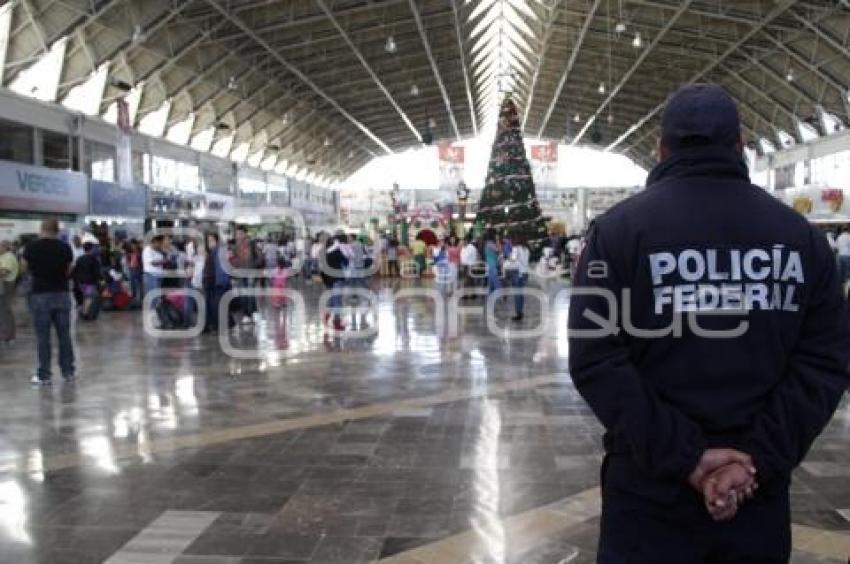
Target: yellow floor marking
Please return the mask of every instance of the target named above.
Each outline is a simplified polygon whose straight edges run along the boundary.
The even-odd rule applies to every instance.
[[[504,537],[507,541],[505,547],[495,547],[473,529],[379,560],[383,564],[412,564],[475,563],[492,561],[493,550],[507,551],[512,555],[518,555],[540,545],[548,539],[566,533],[571,529],[599,515],[601,511],[600,489],[591,488],[548,505],[537,508],[503,519],[501,525],[505,532]],[[830,558],[844,562],[850,555],[850,533],[820,529],[808,526],[792,524],[793,549],[822,558]]]
[[[389,415],[398,410],[414,408],[421,408],[515,391],[526,390],[565,380],[566,375],[550,374],[502,383],[476,385],[468,389],[451,389],[431,395],[372,404],[360,407],[300,417],[272,421],[153,440],[145,445],[118,445],[114,447],[114,456],[117,460],[140,456],[140,450],[148,455],[188,448],[198,448],[233,441],[268,436],[284,432],[304,429],[353,420],[358,420]],[[36,468],[24,468],[28,471],[51,471],[87,464],[86,456],[74,453],[45,457],[40,469]]]

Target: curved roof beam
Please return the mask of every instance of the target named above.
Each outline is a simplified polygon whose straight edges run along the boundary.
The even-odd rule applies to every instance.
[[[457,0],[451,0],[454,19],[455,30],[462,69],[467,99],[474,136],[478,136],[478,131],[477,120],[473,96],[469,78],[469,72],[467,64],[465,50],[462,35],[462,31],[457,4]]]
[[[645,60],[653,53],[655,48],[661,41],[666,34],[676,23],[683,14],[685,14],[693,0],[687,0],[681,3],[681,4],[672,17],[669,18],[663,28],[658,32],[649,46],[642,51],[632,66],[622,77],[619,83],[614,88],[610,89],[609,93],[605,100],[601,103],[595,112],[586,120],[584,125],[580,131],[575,135],[570,144],[573,147],[582,139],[584,135],[608,105],[612,102]]]
[[[354,43],[323,0],[314,0],[323,11],[329,20],[351,50],[381,92],[399,115],[404,123],[411,131],[418,142],[422,142],[422,136],[387,88],[374,71],[359,49]]]
[[[271,23],[267,25],[259,26],[255,29],[258,34],[264,34],[298,27],[306,25],[319,23],[325,20],[325,15],[321,14],[317,14],[296,19],[292,19],[280,22]],[[377,8],[385,8],[406,2],[406,0],[386,0],[380,4],[370,3],[349,8],[341,9],[337,11],[337,16],[345,17],[371,11]],[[241,33],[235,32],[233,33],[225,34],[215,37],[213,41],[226,41],[240,38]],[[239,12],[239,7],[234,7],[235,12]],[[205,16],[199,19],[207,19]]]
[[[794,4],[794,0],[784,0],[777,5],[760,21],[756,24],[736,42],[729,46],[723,53],[719,55],[710,63],[691,77],[686,84],[691,84],[697,81],[716,67],[764,28],[772,21],[786,11]],[[664,100],[634,123],[630,128],[604,149],[610,152],[662,110],[666,102]]]
[[[430,46],[425,28],[418,10],[415,0],[409,0],[409,5],[422,41],[423,47],[430,63],[439,89],[442,95],[449,119],[455,134],[457,140],[460,141],[461,137],[459,130],[451,105],[451,101],[445,86],[441,77],[440,72]]]
[[[537,133],[537,138],[541,137],[559,100],[565,84],[574,65],[588,31],[600,4],[602,0],[595,0],[589,11],[574,45],[567,64],[554,92],[553,98],[545,114]]]
[[[538,60],[533,73],[526,98],[521,127],[524,131],[533,100],[535,89],[542,70],[544,59],[546,55],[551,37],[555,29],[554,25],[559,16],[561,5],[563,0],[556,0],[551,9],[550,16],[544,28],[543,36],[538,51]]]
[[[181,0],[169,9],[162,11],[142,32],[144,36],[150,37],[164,27],[188,5],[191,0]],[[104,62],[118,57],[126,59],[127,49],[133,46],[133,36],[128,34],[125,39],[117,44],[95,62],[98,66]],[[101,6],[97,11],[86,17],[84,23],[78,28],[80,32],[95,21],[118,1],[113,0]],[[76,85],[85,81],[87,77],[80,78],[60,84],[60,95],[67,94],[67,90]],[[98,21],[97,23],[102,27],[114,31],[110,27]],[[155,54],[167,60],[160,52]],[[143,44],[139,44],[138,48],[144,48]],[[140,82],[134,78],[134,82]]]
[[[848,87],[842,84],[824,70],[806,60],[802,55],[785,42],[781,41],[771,34],[765,31],[762,35],[767,38],[776,46],[786,53],[799,64],[836,90],[837,90],[842,101],[845,113],[845,123],[850,123],[850,100],[846,95]]]
[[[718,65],[718,69],[724,71],[727,75],[736,79],[749,91],[768,102],[768,107],[772,106],[774,110],[780,110],[789,121],[789,124],[796,128],[798,120],[796,115],[782,104],[778,103],[763,91],[764,90],[740,74],[722,65]],[[753,113],[761,117],[775,130],[776,120],[766,115],[754,105],[749,103],[742,97],[736,97],[736,101],[739,105],[743,106]]]
[[[253,32],[250,27],[240,18],[234,15],[217,0],[205,0],[210,6],[216,9],[219,13],[230,21],[251,39],[260,45],[286,69],[297,77],[324,99],[339,113],[354,125],[388,154],[393,154],[392,149],[365,125],[346,110],[342,106],[295,66],[291,64],[276,51],[263,39]]]
[[[850,60],[850,50],[838,40],[824,30],[819,26],[792,10],[788,13],[794,18],[808,28],[845,58]]]

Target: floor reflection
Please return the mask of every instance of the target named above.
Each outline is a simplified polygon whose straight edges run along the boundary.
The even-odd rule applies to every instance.
[[[446,312],[432,294],[413,295],[420,285],[408,282],[377,286],[372,305],[348,300],[344,314],[349,330],[329,335],[317,305],[321,287],[305,287],[303,316],[290,308],[263,308],[263,315],[223,336],[238,354],[226,355],[216,335],[181,340],[146,336],[139,313],[104,313],[97,323],[77,323],[75,335],[81,377],[77,385],[34,390],[27,383],[35,353],[31,330],[22,324],[17,347],[0,349],[5,386],[0,405],[0,562],[126,562],[131,554],[155,560],[140,547],[162,545],[170,527],[183,527],[168,554],[193,556],[196,562],[260,562],[270,560],[356,563],[398,556],[415,549],[454,557],[423,561],[527,562],[592,561],[596,530],[584,496],[597,483],[601,430],[567,379],[566,295],[554,284],[548,310],[529,300],[526,321],[529,327],[547,320],[550,331],[538,338],[508,340],[488,332],[479,301],[466,304],[467,312]],[[813,450],[796,483],[796,520],[807,525],[841,529],[850,513],[850,490],[836,479],[850,451],[849,410],[846,406]],[[537,510],[579,495],[568,507],[581,527],[553,539],[542,534],[563,516]],[[496,309],[496,324],[506,327],[505,311]],[[450,335],[452,315],[458,331]]]

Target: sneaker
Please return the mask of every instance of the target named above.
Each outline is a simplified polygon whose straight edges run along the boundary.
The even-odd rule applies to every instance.
[[[51,386],[52,384],[51,379],[42,379],[37,375],[33,375],[30,380],[30,383],[35,386]]]
[[[75,383],[77,379],[75,374],[72,374],[68,375],[63,375],[63,379],[66,384],[71,384]]]

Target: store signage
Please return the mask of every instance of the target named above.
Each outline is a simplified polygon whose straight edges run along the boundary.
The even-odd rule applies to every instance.
[[[438,152],[439,188],[445,190],[449,189],[454,190],[464,179],[465,151],[464,146],[456,147],[447,142],[438,143]]]
[[[530,147],[530,163],[534,185],[538,191],[545,190],[554,190],[557,186],[558,162],[558,144],[554,142],[543,144],[532,144]]]
[[[193,217],[199,219],[203,219],[223,221],[229,221],[233,219],[235,201],[233,197],[227,196],[214,195],[209,193],[200,196],[200,205],[193,210]]]
[[[846,204],[849,199],[842,188],[812,185],[795,187],[775,191],[775,196],[785,203],[810,220],[821,221],[839,221],[846,222],[850,221],[850,205]]]
[[[268,198],[266,192],[244,192],[240,194],[238,202],[241,207],[257,207],[266,205],[268,202]]]
[[[182,216],[188,215],[192,208],[193,204],[192,200],[187,197],[183,197],[175,193],[162,193],[154,191],[151,195],[150,202],[150,215],[154,217]]]
[[[283,206],[288,206],[290,203],[289,191],[270,191],[269,194],[270,203],[274,205]]]
[[[128,188],[124,188],[116,184],[92,180],[91,185],[91,214],[101,216],[114,216],[144,218],[147,210],[147,190],[145,185],[136,185]]]
[[[86,213],[88,209],[88,189],[86,176],[77,172],[57,170],[5,161],[0,161],[0,209],[54,213]]]

